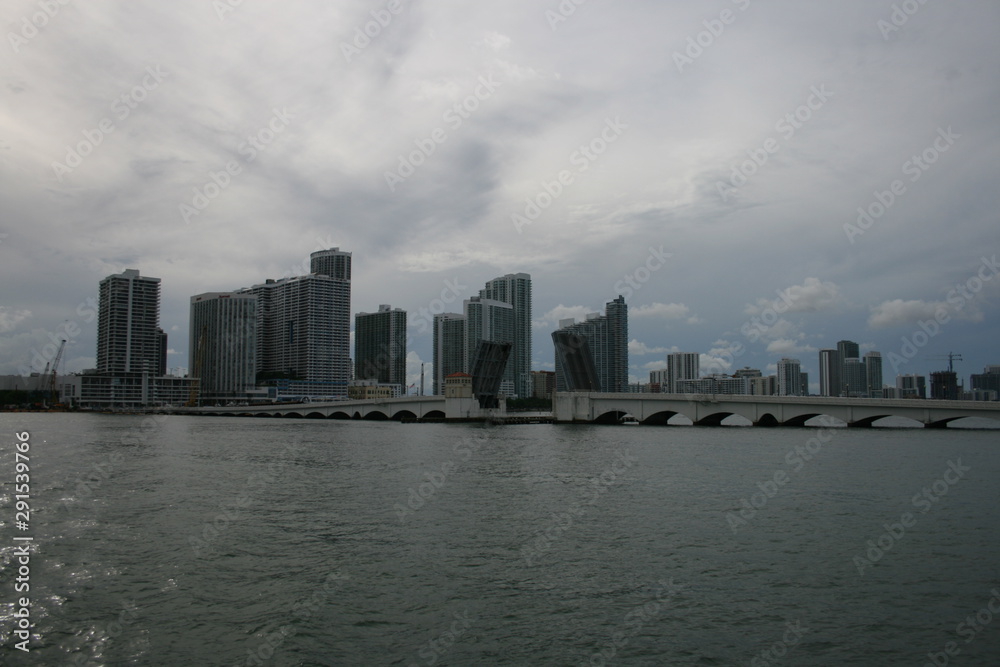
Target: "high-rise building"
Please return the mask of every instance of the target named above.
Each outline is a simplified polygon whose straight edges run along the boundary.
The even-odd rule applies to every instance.
[[[192,296],[190,304],[189,367],[201,379],[200,392],[202,401],[245,399],[256,383],[257,327],[257,298],[251,293],[220,293],[216,292]]]
[[[282,394],[315,396],[346,397],[348,384],[351,379],[350,334],[351,254],[335,248],[311,253],[311,274],[268,281],[239,292],[255,294],[258,300],[257,371],[261,381],[277,384]]]
[[[551,399],[552,395],[555,390],[555,373],[551,371],[532,371],[533,385],[533,389],[532,398],[541,399]]]
[[[467,362],[466,341],[466,316],[453,313],[442,313],[434,316],[433,323],[433,381],[432,394],[437,395],[445,395],[445,378],[457,373],[467,374],[465,370]]]
[[[841,368],[841,381],[844,387],[844,391],[843,395],[849,397],[862,397],[867,396],[866,373],[865,361],[858,358],[845,358]]]
[[[842,392],[842,387],[840,376],[841,363],[838,350],[834,349],[821,349],[819,352],[819,374],[820,396],[840,396]]]
[[[99,283],[97,367],[98,374],[146,373],[152,376],[162,376],[166,374],[166,334],[159,328],[160,278],[141,277],[138,270],[128,269],[122,273],[109,276]]]
[[[187,402],[193,393],[197,396],[198,380],[188,378],[166,377],[167,336],[159,326],[160,278],[141,277],[138,270],[128,269],[122,273],[109,276],[99,284],[97,372],[77,376],[71,400],[80,406],[99,407],[138,407],[154,405],[175,405]]]
[[[699,378],[700,372],[700,355],[696,353],[682,353],[678,352],[667,354],[666,386],[662,391],[666,393],[679,393],[678,382],[682,380],[695,380]]]
[[[380,383],[406,386],[406,344],[407,312],[398,308],[392,309],[390,305],[380,305],[377,313],[358,313],[355,317],[355,380],[376,380]]]
[[[466,336],[465,347],[466,353],[465,372],[473,374],[480,341],[514,344],[515,332],[515,311],[511,304],[501,301],[479,297],[472,297],[464,301],[463,306],[466,324]],[[513,364],[513,348],[503,370],[500,392],[509,396],[518,396],[517,369]],[[530,396],[529,392],[519,396]]]
[[[986,366],[982,374],[972,374],[970,380],[970,386],[973,391],[994,392],[1000,395],[1000,366],[992,365],[994,366]]]
[[[909,374],[904,375],[898,375],[896,379],[896,385],[898,392],[900,398],[926,398],[926,379],[924,375]]]
[[[881,353],[877,351],[870,351],[864,355],[864,365],[866,377],[866,396],[873,398],[882,398],[883,378]]]
[[[802,371],[800,374],[800,396],[809,396],[809,379],[808,372]]]
[[[801,364],[799,359],[783,358],[777,363],[777,373],[778,395],[787,396],[797,396],[801,395]]]
[[[854,358],[860,358],[860,347],[858,343],[847,340],[842,340],[837,342],[837,351],[841,359]]]
[[[605,314],[593,313],[589,314],[584,321],[576,323],[572,318],[560,321],[559,331],[577,335],[586,340],[588,348],[593,359],[597,382],[602,392],[620,393],[629,391],[628,372],[628,328],[627,305],[623,296],[619,295],[615,300],[606,303]],[[555,357],[557,391],[567,391],[566,373],[562,366],[561,356],[557,353]]]
[[[840,340],[837,345],[837,355],[839,362],[839,386],[836,396],[860,396],[864,390],[865,384],[865,372],[860,356],[860,347],[857,342],[846,340]]]
[[[514,394],[523,397],[531,396],[533,391],[531,373],[532,351],[532,284],[530,275],[525,272],[501,276],[487,282],[484,289],[480,291],[480,298],[493,300],[509,304],[513,310],[513,345],[508,363],[511,370],[509,378],[513,380],[515,388]],[[475,350],[469,350],[470,355]]]
[[[939,371],[931,373],[931,398],[939,400],[958,400],[960,392],[957,380],[957,374],[953,371]]]
[[[668,376],[666,368],[658,370],[650,371],[649,380],[649,391],[652,393],[668,393]]]

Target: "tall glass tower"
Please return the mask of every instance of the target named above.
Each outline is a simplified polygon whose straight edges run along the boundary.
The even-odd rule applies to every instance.
[[[376,380],[381,383],[397,384],[405,391],[406,383],[406,339],[407,317],[406,311],[398,308],[392,309],[390,305],[380,305],[377,313],[358,313],[355,317],[355,380]]]
[[[531,371],[532,351],[532,286],[530,274],[525,273],[503,275],[487,282],[484,289],[480,291],[480,298],[502,302],[511,305],[513,309],[513,346],[508,364],[516,393],[519,397],[531,397],[533,390]]]

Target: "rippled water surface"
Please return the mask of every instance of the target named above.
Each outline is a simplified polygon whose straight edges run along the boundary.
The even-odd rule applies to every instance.
[[[924,665],[933,657],[955,665],[1000,665],[1000,595],[1000,431],[977,430],[641,427],[538,425],[502,426],[225,418],[0,414],[0,539],[1,663],[15,665],[738,665]],[[16,535],[30,535],[31,652],[14,650]],[[28,532],[14,525],[14,433],[29,431],[32,516]]]

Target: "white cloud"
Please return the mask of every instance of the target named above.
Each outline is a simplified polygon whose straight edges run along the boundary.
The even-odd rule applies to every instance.
[[[0,333],[5,333],[13,330],[22,322],[32,317],[32,311],[25,309],[19,309],[13,310],[6,307],[0,306]]]
[[[963,310],[957,311],[948,303],[943,301],[909,300],[893,299],[882,303],[871,308],[868,324],[872,329],[879,329],[897,326],[917,326],[921,321],[934,320],[938,317],[943,319],[955,316],[974,322],[982,322],[983,314],[976,304],[963,303]]]
[[[759,298],[755,304],[748,304],[745,309],[745,314],[753,316],[760,315],[768,310],[773,310],[779,314],[787,312],[792,313],[798,312],[807,313],[812,313],[834,309],[843,301],[839,287],[831,282],[823,282],[814,277],[809,277],[800,285],[794,285],[778,291],[778,299],[771,300],[764,298]]]
[[[628,349],[629,355],[643,356],[651,354],[655,354],[664,355],[672,350],[668,348],[662,347],[649,347],[646,344],[635,339],[631,339],[628,344]]]
[[[565,306],[561,304],[545,313],[541,319],[533,321],[533,328],[556,328],[560,320],[571,318],[579,322],[584,320],[588,314],[595,312],[594,310],[584,306]]]
[[[770,342],[767,347],[767,352],[771,354],[782,356],[789,356],[813,352],[817,352],[817,348],[811,346],[807,344],[801,344],[798,340],[788,339],[777,339]]]

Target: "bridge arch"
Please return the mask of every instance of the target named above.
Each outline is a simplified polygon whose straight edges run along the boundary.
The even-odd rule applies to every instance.
[[[718,411],[700,418],[692,423],[697,426],[720,426],[725,419],[739,413],[727,411]]]
[[[593,421],[594,424],[616,424],[620,423],[621,419],[628,414],[626,411],[620,410],[614,410],[605,412],[598,416]]]
[[[391,416],[394,421],[414,421],[417,419],[417,415],[410,410],[399,410]]]
[[[769,427],[774,427],[782,425],[773,414],[769,413],[764,413],[754,422],[754,426]]]
[[[423,416],[423,420],[445,420],[446,416],[445,412],[441,410],[432,410],[428,412]]]
[[[781,423],[783,426],[804,427],[806,426],[806,422],[814,418],[824,416],[830,418],[832,415],[824,415],[823,413],[815,412],[808,412],[787,419]]]
[[[647,425],[668,425],[670,419],[675,416],[682,413],[670,410],[666,410],[651,414],[641,421],[642,424]]]
[[[364,415],[363,419],[373,421],[385,421],[389,419],[387,415],[383,412],[379,410],[373,410]]]

